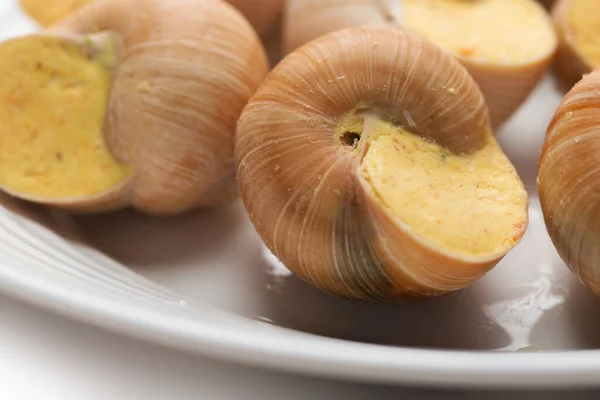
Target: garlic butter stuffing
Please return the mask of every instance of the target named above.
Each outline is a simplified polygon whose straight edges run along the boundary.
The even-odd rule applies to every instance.
[[[560,42],[559,50],[556,59],[556,70],[563,85],[568,89],[582,79],[583,75],[588,73],[600,66],[600,14],[598,10],[599,3],[595,0],[561,0],[556,2],[552,12]]]

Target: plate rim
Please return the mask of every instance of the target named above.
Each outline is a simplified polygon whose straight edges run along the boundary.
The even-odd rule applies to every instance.
[[[148,312],[114,300],[80,290],[67,290],[59,284],[46,282],[8,263],[0,263],[0,292],[50,312],[111,332],[193,354],[232,363],[316,377],[398,385],[462,388],[497,388],[508,389],[531,388],[581,388],[600,387],[600,352],[596,350],[566,351],[546,353],[505,353],[486,351],[444,350],[408,348],[355,342],[325,337],[287,329],[295,335],[283,335],[274,341],[266,335],[250,340],[244,332],[210,324],[193,323],[179,315]],[[297,340],[311,342],[313,346],[302,349]],[[325,348],[329,351],[321,353],[317,350]]]

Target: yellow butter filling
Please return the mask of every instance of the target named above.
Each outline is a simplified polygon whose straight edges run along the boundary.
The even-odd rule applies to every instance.
[[[371,135],[377,138],[370,144],[361,164],[361,172],[377,196],[397,218],[410,227],[415,233],[429,242],[450,251],[475,256],[491,255],[512,246],[520,239],[527,220],[527,194],[513,166],[490,136],[490,144],[469,155],[456,155],[430,141],[384,122],[377,122]]]
[[[450,51],[457,56],[486,62],[509,63],[545,57],[553,48],[555,41],[554,29],[544,9],[534,1],[523,0],[400,0],[400,13],[402,26],[421,34],[439,46]]]
[[[597,0],[573,0],[569,2],[569,16],[570,32],[573,43],[580,53],[592,67],[600,64],[600,4]]]
[[[99,194],[120,183],[131,174],[131,168],[116,161],[110,152],[105,141],[103,131],[112,78],[110,70],[100,61],[91,58],[84,45],[74,43],[47,36],[29,36],[8,41],[0,45],[0,184],[7,190],[31,196],[50,199],[67,198]]]

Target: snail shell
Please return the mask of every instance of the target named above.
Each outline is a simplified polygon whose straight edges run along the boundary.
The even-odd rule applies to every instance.
[[[100,193],[63,199],[36,198],[23,193],[11,193],[26,199],[74,211],[95,212],[110,210],[130,205],[145,212],[155,214],[174,214],[198,207],[214,205],[237,196],[233,153],[236,122],[243,108],[268,71],[268,61],[259,39],[247,21],[229,5],[220,1],[174,0],[138,0],[134,1],[102,0],[82,8],[43,34],[68,38],[86,38],[93,32],[104,32],[112,36],[121,48],[112,84],[103,131],[106,142],[116,160],[132,167],[134,171],[130,178]]]
[[[561,257],[571,270],[589,287],[600,296],[600,248],[598,244],[600,239],[600,180],[597,175],[600,162],[598,156],[600,149],[600,71],[594,71],[576,84],[566,96],[557,110],[548,128],[545,142],[542,150],[539,167],[538,190],[547,228],[554,245]]]
[[[431,1],[409,0],[289,0],[284,13],[284,53],[288,53],[299,46],[321,35],[340,29],[364,26],[383,27],[399,27],[419,33],[453,54],[467,69],[481,88],[489,108],[492,126],[498,126],[511,116],[529,95],[548,68],[557,46],[557,41],[551,19],[541,5],[533,0],[516,0],[460,1],[435,0]]]
[[[519,241],[527,226],[527,194],[516,172],[493,138],[486,108],[481,92],[466,70],[451,56],[418,36],[395,29],[360,28],[334,32],[313,41],[287,56],[269,75],[246,106],[238,123],[236,146],[236,164],[243,201],[254,226],[269,248],[294,273],[326,292],[350,298],[370,301],[437,296],[466,287],[487,272]],[[485,220],[487,215],[494,215],[493,220],[473,229],[460,221]],[[486,242],[486,250],[476,251],[469,247],[472,238]],[[420,231],[425,226],[448,233],[441,243],[434,233]],[[441,195],[442,180],[454,182],[448,191]],[[395,208],[412,202],[416,205],[397,213]],[[492,158],[498,162],[488,169],[481,165]],[[501,192],[494,189],[495,179],[504,182]],[[483,200],[481,191],[488,191],[489,198]],[[469,160],[482,160],[477,166]]]

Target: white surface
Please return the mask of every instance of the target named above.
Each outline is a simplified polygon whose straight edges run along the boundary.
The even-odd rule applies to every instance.
[[[531,195],[531,225],[522,243],[491,273],[468,290],[436,300],[403,305],[383,306],[360,304],[328,297],[289,275],[265,251],[238,202],[219,209],[168,219],[152,219],[127,211],[108,216],[67,219],[28,208],[2,197],[5,207],[0,209],[0,290],[30,302],[107,329],[178,348],[188,352],[248,364],[310,374],[402,384],[411,383],[450,385],[504,385],[568,386],[600,383],[600,301],[588,293],[573,277],[558,258],[546,234],[535,193],[535,171],[545,128],[561,97],[548,77],[517,116],[498,133],[500,142],[519,169]],[[33,28],[18,12],[15,0],[5,1],[0,8],[0,27],[13,34]],[[93,244],[93,248],[80,241],[82,237]]]
[[[420,399],[425,400],[513,399],[584,400],[598,399],[599,391],[537,393],[462,391],[449,392],[388,387],[298,377],[281,373],[260,371],[198,358],[123,338],[37,310],[20,303],[0,297],[0,398],[4,400],[163,400],[167,399],[186,400],[261,400],[269,399],[304,400],[374,400]]]

